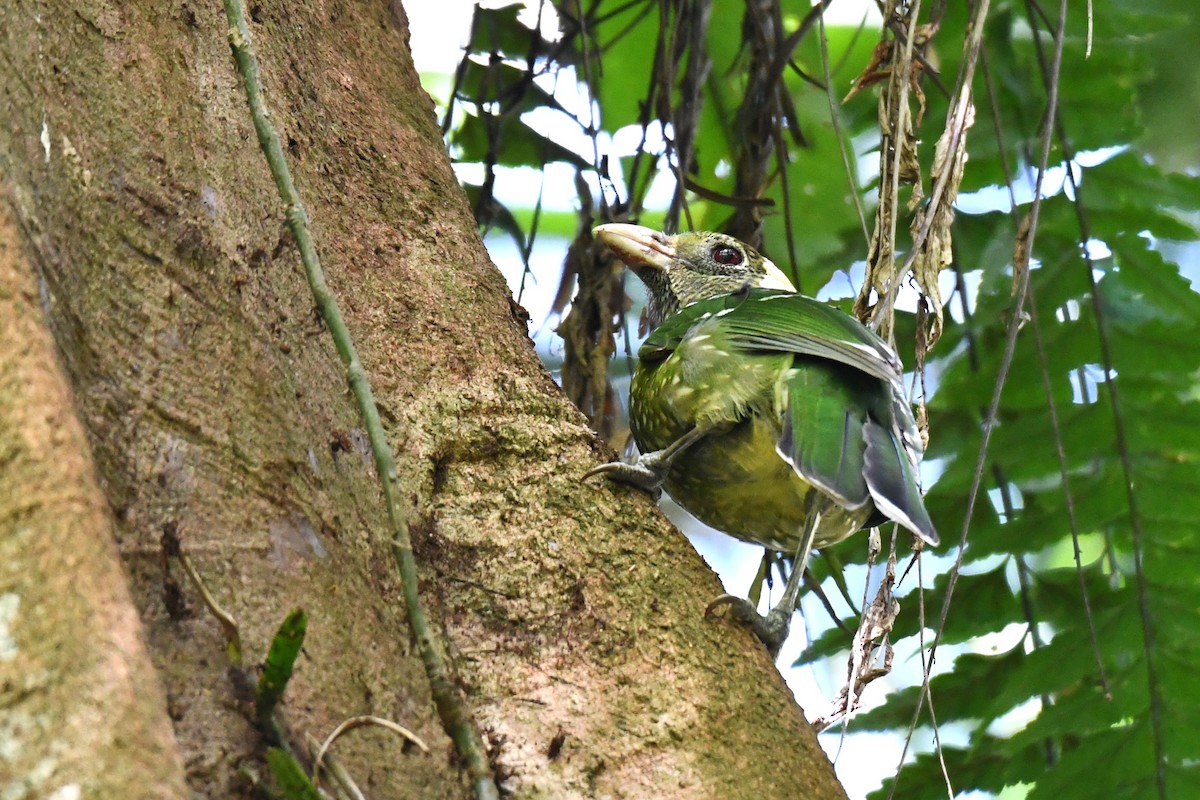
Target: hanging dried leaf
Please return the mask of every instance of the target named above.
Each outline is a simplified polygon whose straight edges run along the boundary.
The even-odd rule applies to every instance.
[[[915,213],[911,227],[914,244],[912,271],[922,293],[929,298],[932,314],[929,330],[923,332],[923,349],[927,352],[940,338],[943,326],[942,300],[938,284],[938,274],[953,262],[952,239],[952,224],[954,220],[954,204],[957,198],[968,156],[966,148],[967,132],[973,125],[975,112],[969,87],[963,87],[948,117],[946,127],[937,143],[931,173],[934,190],[930,203]]]
[[[912,187],[908,207],[911,212],[924,198],[911,103],[914,96],[918,102],[918,119],[924,110],[924,97],[917,84],[921,74],[920,55],[937,29],[936,25],[915,25],[916,4],[900,7],[892,0],[883,14],[889,23],[883,27],[881,44],[874,49],[871,60],[857,82],[860,87],[888,78],[879,95],[878,118],[881,132],[879,202],[868,252],[866,277],[855,303],[855,314],[886,339],[891,339],[895,298],[899,280],[895,260],[895,240],[898,223],[900,186]],[[910,35],[911,47],[904,44]]]

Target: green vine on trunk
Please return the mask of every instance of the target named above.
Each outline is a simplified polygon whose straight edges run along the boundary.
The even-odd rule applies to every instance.
[[[396,499],[397,471],[393,454],[387,440],[369,382],[336,301],[327,284],[307,224],[307,216],[293,182],[278,135],[268,117],[242,0],[223,0],[230,27],[229,35],[232,51],[245,88],[255,131],[286,210],[287,222],[299,250],[310,290],[347,372],[347,379],[362,416],[382,486],[392,533],[391,548],[400,575],[408,620],[430,683],[432,696],[444,727],[466,765],[478,800],[498,800],[499,796],[479,733],[474,729],[464,703],[451,682],[444,654],[431,628],[419,598],[416,567],[407,521]]]

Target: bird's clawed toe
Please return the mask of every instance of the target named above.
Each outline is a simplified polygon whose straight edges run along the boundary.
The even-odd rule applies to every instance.
[[[707,607],[705,613],[706,618],[715,618],[722,607],[728,606],[728,616],[739,623],[748,627],[766,647],[773,658],[777,656],[782,645],[788,636],[793,609],[782,604],[776,607],[765,616],[758,613],[757,609],[748,600],[729,594],[722,594],[713,600]]]

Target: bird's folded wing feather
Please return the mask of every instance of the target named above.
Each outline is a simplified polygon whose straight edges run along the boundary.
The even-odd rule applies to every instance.
[[[915,473],[909,457],[894,431],[869,418],[863,428],[865,447],[865,480],[876,507],[885,515],[901,524],[933,546],[940,540],[924,505]]]
[[[746,351],[796,354],[795,367],[787,382],[787,405],[777,451],[804,478],[852,509],[872,499],[878,509],[931,543],[938,537],[922,501],[917,474],[921,445],[912,412],[904,398],[902,365],[893,350],[876,335],[844,313],[803,295],[771,290],[753,289],[696,303],[663,322],[644,343],[638,354],[644,362],[665,359],[696,326],[718,317],[725,342]],[[883,382],[873,389],[861,379],[867,376]],[[875,393],[888,390],[890,398]]]
[[[849,316],[834,308],[802,295],[753,289],[743,301],[715,313],[723,315],[723,328],[732,343],[750,350],[784,351],[824,358],[849,365],[891,384],[897,384],[902,376],[902,367],[897,356],[880,338]]]
[[[861,508],[870,498],[864,471],[863,427],[866,413],[862,398],[857,396],[864,382],[845,379],[852,371],[836,363],[808,358],[798,358],[786,382],[787,400],[777,452],[804,479],[830,495],[840,506],[851,510]]]

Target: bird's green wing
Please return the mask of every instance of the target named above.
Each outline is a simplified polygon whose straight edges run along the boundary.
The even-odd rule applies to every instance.
[[[742,292],[715,297],[692,304],[663,321],[647,338],[639,350],[639,359],[654,361],[668,356],[695,326],[716,317],[721,319],[723,334],[731,337],[738,346],[751,350],[767,350],[803,353],[850,364],[882,379],[888,379],[901,370],[898,359],[881,339],[851,317],[834,308],[802,295],[775,290],[749,289]]]
[[[799,475],[831,496],[846,509],[859,509],[871,499],[865,475],[863,436],[866,413],[862,392],[880,388],[877,381],[831,361],[802,357],[797,359],[786,381],[788,404],[777,448],[778,455],[793,466]]]
[[[873,419],[868,419],[863,428],[865,446],[864,459],[864,476],[871,496],[878,510],[918,535],[931,545],[937,545],[940,539],[924,505],[912,460],[893,428],[886,427]]]
[[[806,480],[824,491],[846,509],[860,508],[871,499],[877,510],[932,544],[938,544],[937,534],[923,502],[916,470],[920,448],[913,423],[913,444],[906,444],[905,429],[897,424],[895,411],[902,407],[906,422],[912,422],[907,404],[892,397],[887,384],[869,375],[834,361],[798,356],[786,382],[789,401],[776,451]]]
[[[858,508],[871,499],[879,511],[933,544],[938,544],[938,536],[924,505],[916,474],[915,453],[904,441],[902,430],[895,423],[885,384],[865,374],[830,361],[800,357],[787,381],[788,407],[776,451],[806,480],[822,489],[848,510]]]
[[[748,350],[784,351],[824,358],[849,365],[898,387],[903,369],[894,351],[876,335],[852,317],[823,303],[798,294],[767,290],[749,290],[741,302],[728,303],[723,309],[713,312],[722,316],[723,328],[732,343]]]

